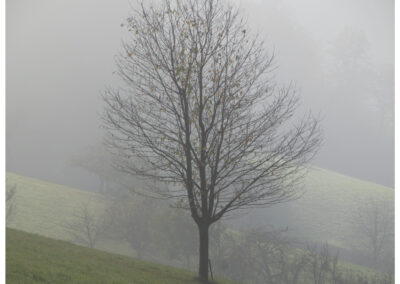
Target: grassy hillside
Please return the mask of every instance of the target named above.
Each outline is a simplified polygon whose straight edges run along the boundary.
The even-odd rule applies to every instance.
[[[314,238],[323,239],[333,244],[344,247],[349,247],[353,245],[350,240],[355,238],[353,230],[354,219],[363,204],[374,201],[379,201],[387,206],[386,210],[390,210],[394,215],[394,190],[390,188],[350,177],[329,171],[317,168],[312,171],[305,185],[305,193],[303,197],[293,204],[294,211],[301,212],[295,222],[302,226],[304,232],[313,232]],[[307,220],[314,220],[311,224],[307,226]],[[312,239],[311,234],[306,234],[307,239]]]
[[[72,236],[68,234],[65,228],[65,224],[73,218],[74,211],[83,204],[88,203],[92,206],[100,208],[105,206],[106,202],[105,198],[101,195],[69,187],[51,183],[11,173],[6,173],[7,183],[12,185],[16,185],[15,204],[16,204],[15,213],[8,227],[57,239],[68,241],[73,241]],[[106,240],[100,240],[96,246],[98,249],[130,256],[134,255],[134,252],[128,244]]]
[[[353,229],[354,221],[360,206],[371,201],[380,201],[387,205],[386,210],[394,213],[394,190],[384,186],[361,180],[330,171],[319,168],[312,168],[305,179],[303,195],[297,200],[264,209],[259,209],[245,215],[241,220],[258,226],[273,225],[274,227],[281,228],[289,227],[289,229],[297,238],[312,241],[322,241],[343,248],[350,248],[354,245],[353,241],[358,238]]]
[[[244,223],[258,226],[271,225],[278,228],[288,227],[297,237],[310,241],[323,241],[342,248],[350,248],[354,245],[351,240],[357,239],[353,229],[354,216],[360,205],[371,200],[383,200],[389,205],[387,209],[394,213],[394,189],[357,179],[319,168],[313,168],[305,180],[304,193],[300,199],[284,204],[274,206],[270,208],[256,210],[240,218]],[[101,195],[18,175],[11,173],[7,173],[7,182],[17,186],[16,200],[17,208],[15,217],[10,227],[47,236],[53,238],[69,240],[62,226],[66,221],[64,216],[71,216],[75,208],[84,202],[88,201],[99,206],[104,206],[104,199]],[[120,253],[129,255],[133,253],[129,246],[113,243],[99,243],[99,248],[107,250],[111,249]]]
[[[332,172],[319,169],[314,169],[306,179],[306,190],[302,198],[288,204],[280,205],[267,209],[260,209],[251,214],[245,215],[242,219],[248,218],[248,223],[255,225],[262,225],[271,224],[278,228],[289,226],[296,236],[310,240],[327,241],[331,244],[343,247],[349,246],[348,238],[353,238],[351,227],[351,217],[355,208],[364,200],[375,199],[393,200],[393,189],[355,179]],[[28,232],[34,233],[61,240],[72,241],[71,236],[65,231],[65,222],[71,218],[78,205],[88,202],[100,209],[106,205],[106,199],[101,195],[18,175],[11,173],[7,173],[7,182],[11,185],[16,185],[16,213],[9,227]],[[128,256],[136,255],[127,243],[108,240],[100,240],[96,245],[97,249]],[[364,267],[342,263],[341,265],[351,270],[362,274],[369,273]],[[11,239],[7,238],[7,247]],[[39,248],[36,253],[41,253]],[[175,264],[168,262],[170,266]],[[151,261],[161,261],[153,259]]]
[[[75,208],[82,203],[87,202],[101,206],[105,202],[104,198],[100,195],[65,186],[55,184],[11,173],[6,173],[7,183],[11,185],[16,185],[16,214],[13,218],[11,227],[34,233],[39,233],[54,238],[59,238],[64,236],[62,226],[66,220],[63,216],[71,216]]]
[[[178,284],[183,284],[196,283],[194,273],[183,270],[141,261],[131,258],[123,256],[90,249],[65,242],[51,239],[32,234],[19,231],[12,229],[7,229],[6,236],[6,278],[8,284],[19,283],[99,283],[138,283],[149,284],[153,283]],[[230,281],[218,281],[218,283],[235,283]]]

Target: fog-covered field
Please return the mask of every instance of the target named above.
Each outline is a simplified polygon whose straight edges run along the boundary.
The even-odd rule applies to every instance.
[[[6,278],[11,283],[207,283],[336,284],[390,284],[394,279],[394,0],[300,0],[193,0],[95,1],[9,0],[6,4],[6,204],[5,221],[7,229]]]
[[[306,180],[306,184],[310,186],[305,197],[291,203],[266,209],[260,209],[252,213],[245,214],[240,218],[223,220],[223,224],[213,228],[211,240],[211,257],[214,275],[247,283],[258,283],[257,277],[251,278],[254,273],[248,266],[255,268],[257,255],[253,251],[247,256],[243,250],[252,246],[257,234],[267,233],[265,240],[270,245],[276,245],[282,242],[290,247],[290,255],[297,254],[301,255],[320,250],[327,244],[331,259],[337,255],[341,269],[359,276],[374,277],[384,271],[390,271],[392,264],[393,243],[389,239],[380,258],[380,266],[375,267],[370,249],[364,235],[354,228],[354,223],[359,221],[355,204],[363,204],[356,201],[360,190],[364,189],[368,191],[365,202],[378,199],[385,205],[392,206],[393,191],[389,188],[351,178],[329,171],[314,169]],[[180,217],[180,212],[165,206],[164,202],[148,200],[148,205],[143,207],[144,197],[130,194],[118,198],[64,186],[14,174],[7,173],[7,184],[16,186],[15,209],[8,227],[24,231],[74,243],[79,245],[88,246],[88,231],[84,230],[85,225],[91,225],[93,233],[97,227],[104,227],[93,245],[95,249],[179,267],[196,271],[197,243],[198,237],[189,216]],[[322,185],[316,182],[315,176],[323,177],[325,181],[334,180],[346,190],[331,188],[329,193],[318,190]],[[128,223],[112,215],[112,210],[125,206],[127,202],[134,207],[133,215],[127,206],[124,211],[132,218]],[[141,254],[136,251],[135,242],[130,243],[121,226],[136,226],[132,236],[141,242]],[[79,221],[85,216],[82,209],[88,209],[88,216],[94,220],[87,223]],[[148,222],[144,224],[135,219],[147,215]],[[240,254],[237,264],[233,259],[236,253]],[[240,267],[244,270],[240,274],[233,273]],[[319,199],[318,203],[306,203],[313,199]],[[339,218],[346,220],[341,222],[331,222]],[[274,238],[268,237],[268,232],[274,234]],[[70,224],[76,224],[72,229]]]

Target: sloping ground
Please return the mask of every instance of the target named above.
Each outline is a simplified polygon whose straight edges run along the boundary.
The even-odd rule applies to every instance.
[[[248,213],[234,222],[236,224],[242,223],[247,224],[251,224],[256,227],[260,227],[271,225],[277,228],[284,228],[288,227],[290,233],[296,238],[312,242],[312,241],[327,242],[332,245],[339,247],[348,249],[353,247],[355,241],[359,241],[359,237],[353,228],[358,214],[358,210],[365,204],[369,202],[379,202],[386,206],[382,209],[394,213],[394,190],[384,186],[361,180],[330,171],[319,168],[312,168],[304,181],[304,186],[303,195],[297,200],[263,209],[258,209]]]
[[[393,200],[393,189],[355,179],[332,172],[319,169],[314,169],[306,180],[306,191],[302,198],[291,203],[257,211],[251,214],[245,215],[243,219],[250,218],[248,222],[254,225],[262,225],[271,224],[278,228],[288,226],[295,236],[311,240],[326,241],[336,245],[341,243],[344,248],[347,244],[345,236],[352,236],[351,223],[350,218],[358,204],[364,199],[383,199],[390,202]],[[70,235],[66,233],[64,226],[66,219],[71,218],[77,206],[85,202],[89,202],[100,209],[106,204],[106,200],[101,195],[18,175],[11,173],[7,173],[7,182],[11,185],[16,185],[16,213],[9,227],[27,232],[34,233],[61,240],[72,241]],[[102,240],[95,245],[97,249],[128,256],[136,255],[127,243],[118,242],[107,240]],[[365,267],[359,267],[351,264],[351,270],[365,273]],[[346,266],[350,269],[350,265],[342,263]]]
[[[100,209],[106,205],[106,201],[104,197],[98,194],[47,182],[32,178],[19,175],[12,173],[7,173],[6,177],[8,185],[16,185],[15,202],[15,212],[8,227],[57,239],[68,241],[73,241],[71,234],[67,233],[64,225],[73,218],[74,212],[80,206],[88,203],[92,207]],[[103,250],[128,256],[134,255],[134,252],[128,244],[124,243],[107,240],[100,240],[96,245],[97,249]]]
[[[339,247],[350,248],[354,245],[354,239],[358,239],[357,233],[354,232],[354,226],[360,210],[364,210],[365,205],[371,202],[377,202],[383,206],[382,210],[386,210],[394,214],[394,189],[380,185],[353,178],[333,172],[317,168],[310,173],[305,183],[305,192],[302,198],[293,203],[292,208],[295,217],[294,222],[298,225],[293,228],[302,231],[306,239],[315,240],[324,240]]]
[[[66,242],[48,238],[12,229],[7,229],[6,234],[6,279],[8,284],[19,283],[50,283],[54,284],[59,283],[112,283],[157,284],[162,283],[169,284],[185,284],[196,283],[194,273],[183,270],[141,261],[131,258],[78,246]],[[223,284],[235,283],[234,282],[221,280],[216,282]]]
[[[327,242],[332,245],[347,249],[353,246],[353,240],[359,239],[353,229],[355,217],[360,206],[367,202],[374,201],[381,201],[389,212],[394,212],[394,189],[357,179],[319,168],[312,168],[305,180],[304,193],[298,200],[264,209],[254,210],[240,218],[232,220],[236,223],[250,224],[256,227],[271,225],[277,228],[288,228],[297,238],[309,241],[318,241]],[[17,185],[16,200],[16,215],[10,226],[14,228],[47,236],[53,238],[68,240],[63,225],[66,221],[64,216],[71,216],[75,208],[85,201],[103,207],[105,199],[100,195],[19,175],[7,172],[7,183]],[[123,254],[131,255],[132,251],[126,246],[121,247],[116,244],[107,244],[104,249],[114,245],[113,250]]]
[[[105,199],[100,195],[69,187],[51,183],[11,173],[6,174],[7,184],[16,186],[16,204],[15,215],[12,220],[11,227],[34,233],[39,233],[54,238],[61,238],[65,235],[62,229],[63,225],[66,221],[65,216],[71,216],[76,208],[80,205],[86,202],[100,206],[104,205]]]

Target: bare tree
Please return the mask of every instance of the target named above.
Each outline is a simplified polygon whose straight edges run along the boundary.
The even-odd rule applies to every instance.
[[[115,202],[112,209],[113,221],[112,227],[117,236],[128,243],[135,252],[138,258],[143,258],[151,242],[152,232],[151,221],[152,223],[151,213],[154,213],[156,209],[153,200],[149,199],[139,199],[135,200],[127,197],[125,199]]]
[[[383,251],[387,248],[393,249],[394,235],[394,227],[393,204],[376,200],[369,200],[358,207],[355,216],[353,228],[359,237],[359,243],[370,252],[375,267],[377,266],[379,258],[382,256]]]
[[[69,159],[68,163],[72,166],[80,168],[85,170],[95,175],[99,178],[100,184],[99,192],[102,194],[105,194],[107,190],[107,184],[114,176],[113,170],[109,164],[109,156],[106,154],[109,154],[102,145],[92,145],[83,150],[81,153],[74,155]]]
[[[177,200],[176,205],[189,210],[199,230],[199,279],[204,282],[208,282],[208,266],[209,226],[233,210],[258,206],[267,206],[295,198],[298,189],[297,185],[305,170],[304,166],[313,156],[321,140],[318,123],[310,114],[297,119],[297,123],[290,123],[299,101],[292,87],[276,88],[271,78],[271,72],[274,68],[272,55],[266,52],[263,41],[256,35],[252,36],[236,9],[218,0],[200,0],[176,1],[163,0],[158,7],[146,7],[142,4],[126,22],[131,38],[123,43],[123,51],[117,58],[118,73],[125,82],[127,87],[116,90],[110,89],[104,95],[105,104],[104,125],[107,130],[106,143],[113,152],[121,157],[115,166],[121,171],[172,184],[167,190],[157,191],[160,197]],[[138,159],[142,161],[139,165],[133,162]]]
[[[7,225],[11,222],[13,217],[15,216],[15,212],[16,206],[15,201],[16,185],[12,185],[7,182],[6,183],[6,225]]]
[[[287,230],[280,230],[262,231],[254,230],[247,235],[247,242],[254,245],[254,266],[257,272],[261,274],[265,283],[278,284],[282,283],[289,284],[295,284],[301,282],[301,275],[306,273],[309,260],[308,255],[299,252],[291,246],[289,241],[284,234]]]
[[[103,212],[101,212],[97,207],[97,210],[87,202],[80,205],[74,210],[73,219],[65,222],[63,225],[64,229],[73,237],[73,241],[83,244],[88,247],[94,248],[96,244],[100,238],[104,233],[107,227],[107,221],[109,221],[107,215]]]
[[[160,213],[164,215],[157,219],[162,223],[157,227],[161,228],[160,232],[163,236],[160,236],[164,249],[166,249],[169,259],[176,259],[181,257],[187,269],[193,269],[192,260],[193,258],[197,257],[197,252],[195,244],[197,243],[197,237],[195,225],[191,220],[191,218],[188,214],[184,214],[176,209],[170,209]]]
[[[335,255],[331,255],[328,244],[327,243],[319,248],[316,246],[307,246],[307,256],[309,260],[310,268],[310,273],[313,284],[317,284],[334,283],[332,284],[342,283],[342,274],[339,270],[338,265],[339,256],[338,251]]]

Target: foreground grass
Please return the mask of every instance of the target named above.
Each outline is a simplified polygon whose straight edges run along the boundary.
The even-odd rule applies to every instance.
[[[12,229],[7,229],[6,234],[6,277],[7,283],[104,283],[138,283],[149,284],[153,283],[178,284],[184,284],[197,283],[194,273],[184,270],[142,261],[120,255],[108,253],[79,246],[74,245],[63,241],[51,239],[28,233]],[[227,281],[218,281],[215,283],[226,284],[232,284],[235,282]]]

